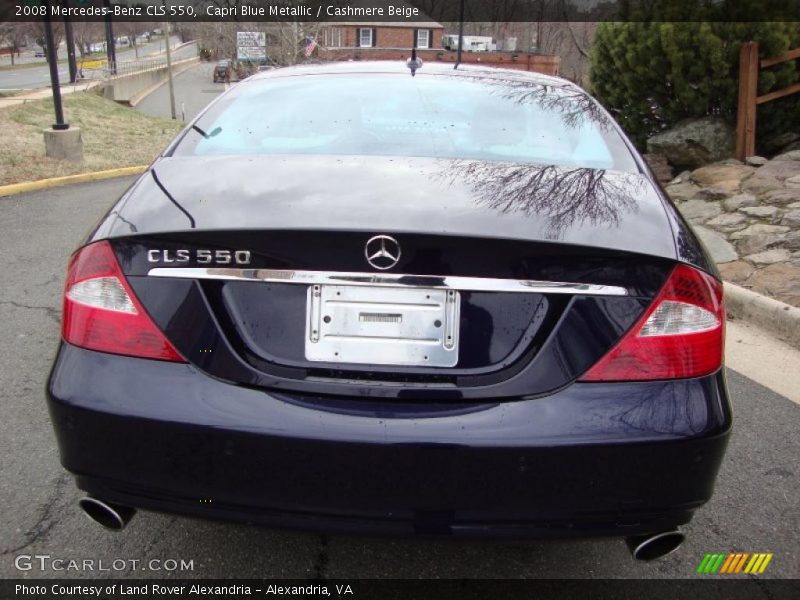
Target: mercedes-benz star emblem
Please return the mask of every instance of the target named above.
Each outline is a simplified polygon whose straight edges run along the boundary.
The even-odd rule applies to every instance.
[[[385,235],[377,235],[367,241],[365,249],[365,255],[369,264],[375,268],[381,270],[386,270],[392,268],[398,263],[401,256],[401,251],[399,243],[392,237]]]

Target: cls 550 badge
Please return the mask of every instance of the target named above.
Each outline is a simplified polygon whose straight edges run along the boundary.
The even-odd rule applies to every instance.
[[[188,263],[224,265],[228,264],[247,265],[251,263],[251,252],[248,250],[232,250],[190,249],[163,250],[157,249],[152,249],[147,252],[147,260],[151,263],[161,263],[165,264],[174,263]]]

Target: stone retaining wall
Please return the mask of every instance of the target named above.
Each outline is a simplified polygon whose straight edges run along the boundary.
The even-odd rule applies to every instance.
[[[725,279],[796,306],[800,306],[800,149],[767,160],[759,157],[749,157],[747,164],[734,160],[727,160],[681,174],[664,187],[683,215],[692,224],[711,252]]]

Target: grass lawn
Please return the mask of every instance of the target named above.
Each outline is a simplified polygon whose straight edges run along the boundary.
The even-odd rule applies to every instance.
[[[148,116],[89,92],[65,95],[63,99],[65,118],[70,125],[81,128],[84,147],[84,160],[81,164],[45,158],[43,130],[52,126],[54,115],[52,99],[39,100],[0,109],[0,129],[3,133],[0,149],[0,185],[129,166],[149,164],[184,125],[180,122]]]

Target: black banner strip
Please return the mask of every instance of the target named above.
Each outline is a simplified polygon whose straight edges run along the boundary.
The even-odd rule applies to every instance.
[[[413,600],[425,598],[466,599],[523,599],[558,598],[562,600],[600,599],[604,598],[662,600],[686,599],[721,600],[756,600],[762,598],[781,600],[800,597],[800,581],[764,579],[753,577],[709,577],[689,580],[599,580],[595,579],[551,580],[367,580],[352,579],[307,581],[297,580],[184,580],[176,579],[148,580],[90,579],[86,578],[51,580],[13,579],[0,581],[0,597],[7,599],[29,598],[58,600],[125,599],[151,598],[176,600],[206,598],[236,600],[267,598],[341,599],[366,600]]]
[[[471,22],[639,21],[702,21],[741,22],[800,21],[800,0],[490,0],[60,0],[0,0],[0,21],[30,22],[43,20],[46,14],[55,19],[69,18],[75,21],[102,21],[108,17],[114,21],[171,22],[253,22],[410,23],[451,23],[459,21],[463,2],[464,21]]]

